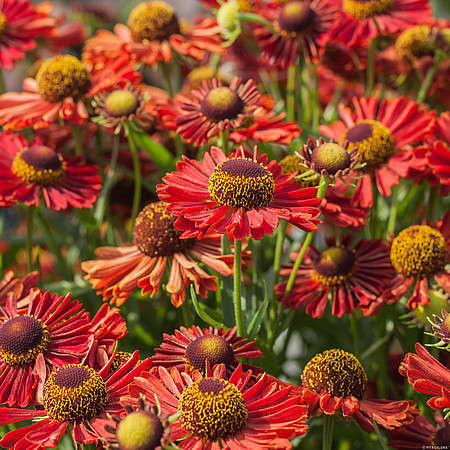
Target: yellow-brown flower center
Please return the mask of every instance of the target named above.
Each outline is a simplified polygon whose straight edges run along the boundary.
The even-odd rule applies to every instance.
[[[30,147],[19,152],[16,156],[12,164],[12,171],[25,182],[36,184],[42,186],[58,185],[63,177],[65,170],[65,163],[61,155],[57,154],[54,150],[48,147],[39,145]]]
[[[318,174],[311,174],[309,175],[306,173],[311,172],[311,168],[306,165],[301,157],[296,154],[292,154],[287,156],[280,161],[280,165],[282,169],[282,173],[289,174],[293,173],[298,172],[298,176],[294,179],[298,183],[303,187],[315,187],[319,185],[320,177],[315,176]],[[305,176],[301,175],[305,174]]]
[[[447,262],[447,247],[445,239],[439,231],[426,225],[415,225],[407,228],[399,233],[399,235],[393,241],[390,254],[391,261],[397,272],[402,274],[406,277],[424,277],[433,275],[443,270]]]
[[[219,122],[223,120],[231,120],[237,118],[239,114],[243,112],[244,107],[244,103],[236,92],[227,87],[218,87],[210,90],[201,102],[200,108],[202,113],[209,119],[215,122]]]
[[[147,205],[137,216],[133,234],[134,242],[140,251],[151,257],[164,256],[170,256],[178,252],[183,252],[190,248],[196,241],[196,239],[180,239],[182,233],[174,227],[174,222],[177,219],[166,211],[167,204],[163,202],[157,202]]]
[[[118,351],[115,356],[109,368],[108,373],[109,374],[110,374],[114,372],[124,363],[132,356],[132,354],[128,352]]]
[[[353,355],[340,349],[332,349],[316,355],[310,360],[304,369],[302,376],[302,385],[318,393],[325,392],[333,396],[345,398],[351,396],[361,399],[366,391],[367,385],[367,377],[363,368],[357,358]]]
[[[119,448],[123,450],[152,450],[159,446],[160,446],[163,433],[163,426],[158,416],[148,411],[136,411],[127,415],[118,425],[116,434],[117,440],[119,444]]]
[[[341,145],[346,141],[350,142],[349,149],[357,148],[358,153],[360,157],[361,163],[365,163],[372,168],[385,162],[395,152],[395,141],[389,129],[378,121],[372,120],[363,120],[348,130],[341,139]]]
[[[87,420],[94,417],[106,407],[108,400],[108,396],[106,386],[101,376],[92,368],[78,364],[70,364],[62,367],[51,373],[44,385],[43,394],[43,404],[49,417],[56,421]]]
[[[261,208],[270,205],[273,197],[274,189],[274,182],[272,174],[269,170],[262,165],[250,159],[239,158],[228,160],[218,165],[209,179],[209,191],[212,198],[222,205],[230,206],[234,208],[255,209]]]
[[[401,33],[395,42],[395,46],[398,56],[412,61],[423,56],[429,55],[433,55],[435,47],[435,43],[432,36],[431,27],[427,25],[419,25],[414,27],[409,28]]]
[[[7,20],[5,15],[1,12],[0,13],[0,35],[4,31],[7,25]]]
[[[84,66],[82,62],[75,57],[70,55],[58,55],[47,60],[42,63],[36,76],[36,80],[38,85],[38,90],[42,98],[47,101],[52,103],[56,103],[61,101],[70,96],[75,99],[79,98],[88,91],[91,85],[91,78],[89,73]]]
[[[205,368],[205,360],[208,359],[211,365],[220,364],[222,363],[228,366],[234,361],[234,357],[233,350],[224,337],[216,335],[204,335],[189,343],[186,350],[185,357],[190,366],[194,369],[197,369],[203,371]]]
[[[289,36],[294,37],[298,34],[306,31],[311,27],[314,22],[316,15],[315,11],[313,10],[308,2],[294,0],[283,5],[278,18],[277,25],[282,34],[288,34]]]
[[[132,91],[124,89],[125,90],[117,90],[112,92],[106,97],[105,102],[105,108],[108,114],[114,117],[118,117],[127,116],[135,112],[138,106],[138,100],[136,96]]]
[[[339,170],[343,170],[349,167],[351,162],[350,154],[340,145],[333,143],[324,143],[313,150],[311,157],[312,162],[314,163],[315,167],[318,172],[325,170],[330,175],[336,174]]]
[[[32,316],[25,315],[15,317],[5,322],[0,328],[0,360],[7,365],[18,366],[24,366],[33,363],[39,354],[45,352],[48,348],[50,341],[50,333],[45,325],[39,320]]]
[[[343,0],[343,10],[358,19],[364,19],[378,15],[385,14],[389,13],[392,6],[393,0]]]
[[[132,37],[136,42],[142,42],[143,40],[156,41],[162,41],[168,38],[172,35],[180,32],[180,26],[174,10],[170,5],[162,1],[156,1],[145,2],[140,4],[134,8],[130,14],[128,21],[128,25],[131,31]]]
[[[353,251],[342,247],[331,247],[321,253],[319,259],[313,263],[313,278],[324,286],[334,286],[339,285],[346,281],[351,276],[355,263],[355,256]]]
[[[197,381],[185,388],[179,400],[178,412],[181,413],[179,420],[185,429],[197,437],[213,440],[233,436],[239,432],[246,422],[248,415],[246,404],[241,393],[235,385],[223,379],[211,378],[206,378],[199,381]]]

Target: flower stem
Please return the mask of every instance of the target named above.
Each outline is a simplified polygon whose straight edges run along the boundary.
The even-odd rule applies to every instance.
[[[289,293],[292,289],[297,271],[311,242],[314,235],[314,231],[306,233],[306,237],[295,262],[290,274],[288,280],[285,293]],[[329,180],[327,176],[321,176],[319,187],[317,193],[317,197],[321,199],[325,197],[327,189],[329,184]]]
[[[165,85],[166,85],[166,89],[170,97],[173,97],[173,93],[174,94],[170,78],[168,66],[166,62],[161,61],[159,64],[160,64],[161,71]]]
[[[276,34],[276,31],[270,22],[264,18],[256,14],[248,12],[241,12],[240,11],[239,16],[240,21],[245,21],[257,23],[263,25],[269,29],[272,33]]]
[[[78,125],[72,124],[71,127],[75,145],[76,155],[84,157],[83,145],[81,133],[79,128]]]
[[[113,146],[109,168],[106,178],[105,177],[103,188],[98,200],[97,203],[94,215],[96,220],[98,224],[101,224],[105,215],[106,205],[109,197],[109,193],[116,174],[117,160],[119,151],[120,143],[120,135],[115,135],[113,139]]]
[[[351,331],[353,338],[354,349],[354,353],[357,358],[359,358],[360,349],[359,338],[359,333],[357,320],[356,315],[354,310],[349,316],[350,325]]]
[[[242,247],[242,242],[236,239],[234,241],[234,288],[233,297],[235,316],[235,323],[237,327],[239,336],[244,336],[244,329],[242,313],[241,292],[241,269]]]
[[[442,60],[442,57],[440,53],[437,53],[434,58],[433,64],[428,71],[422,83],[416,98],[417,102],[422,103],[425,99],[432,82],[440,64]]]
[[[377,39],[373,38],[370,43],[368,58],[367,77],[367,95],[371,95],[374,87],[375,77],[375,58],[377,46]]]
[[[297,65],[293,65],[288,67],[287,79],[286,96],[286,102],[287,120],[291,121],[295,121],[295,91],[296,69]]]
[[[398,188],[392,188],[391,204],[389,216],[386,233],[386,237],[389,237],[390,232],[394,233],[395,229],[397,215],[398,207]]]
[[[6,89],[5,85],[4,78],[3,70],[1,68],[0,71],[0,94],[1,94],[5,93]]]
[[[278,281],[280,267],[281,265],[281,258],[282,252],[286,231],[287,226],[287,222],[281,221],[278,228],[277,233],[277,237],[274,256],[274,285],[276,285]]]
[[[332,448],[333,437],[334,425],[334,415],[332,415],[324,414],[323,434],[322,445],[322,450],[331,450]]]
[[[27,209],[27,230],[26,241],[28,260],[28,268],[29,272],[33,272],[33,231],[34,215],[35,207],[30,205]]]
[[[228,153],[228,130],[221,130],[220,133],[220,144],[225,155],[229,154]]]
[[[312,127],[315,131],[318,129],[321,113],[321,108],[319,98],[319,83],[317,69],[317,63],[312,63],[311,65],[313,81],[313,106]]]
[[[125,126],[129,145],[132,154],[134,171],[134,192],[132,209],[131,224],[131,234],[133,231],[135,222],[138,211],[140,205],[141,197],[141,188],[142,182],[139,156],[130,126],[127,123]]]

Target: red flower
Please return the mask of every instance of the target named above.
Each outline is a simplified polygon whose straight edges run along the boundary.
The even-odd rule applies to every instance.
[[[27,297],[31,289],[36,287],[39,280],[39,273],[35,271],[28,274],[22,279],[18,278],[14,278],[14,272],[11,270],[7,270],[0,282],[0,305],[3,306],[9,296],[13,296],[16,299],[18,307],[21,308],[28,305],[29,300]]]
[[[151,366],[151,360],[147,359],[137,365],[139,358],[139,353],[135,352],[132,357],[115,372],[108,374],[108,365],[98,372],[88,366],[77,364],[70,364],[54,370],[45,383],[43,393],[43,409],[37,410],[26,410],[11,408],[0,408],[0,425],[31,419],[35,419],[32,424],[7,433],[0,442],[0,445],[6,448],[15,448],[30,449],[53,447],[57,446],[62,437],[67,430],[71,428],[74,441],[80,444],[98,444],[103,439],[109,437],[105,432],[105,425],[115,423],[106,415],[119,415],[125,412],[124,408],[120,406],[119,399],[127,392],[127,388],[133,379]]]
[[[300,1],[295,0],[281,3],[270,3],[261,8],[258,12],[272,24],[274,31],[259,25],[254,27],[254,36],[262,51],[265,62],[282,70],[297,64],[299,55],[304,53],[307,60],[317,60],[324,44],[328,32],[334,21],[337,12],[335,7],[328,2],[323,0]]]
[[[50,370],[65,364],[75,363],[86,354],[90,337],[89,324],[89,315],[77,300],[71,300],[70,293],[65,297],[55,295],[37,290],[29,294],[28,308],[17,309],[17,299],[13,296],[9,296],[4,307],[0,309],[0,404],[24,407],[40,401],[42,397],[42,388]]]
[[[434,135],[438,140],[431,143],[428,155],[428,159],[431,170],[434,176],[443,184],[450,185],[450,112],[445,112],[436,119],[436,126],[434,131]]]
[[[26,77],[23,84],[23,92],[8,92],[0,96],[0,124],[6,129],[17,130],[32,127],[36,129],[46,127],[60,120],[68,121],[73,124],[83,125],[88,119],[88,112],[82,100],[114,87],[122,87],[130,83],[135,83],[141,81],[141,75],[134,71],[127,58],[123,56],[117,59],[101,71],[92,76],[78,59],[70,55],[57,55],[43,62],[39,69],[35,79]]]
[[[355,195],[359,204],[366,208],[373,205],[371,174],[380,193],[385,196],[390,196],[392,187],[400,182],[400,177],[406,177],[415,160],[409,146],[420,141],[433,130],[435,111],[429,112],[416,103],[403,97],[384,100],[380,101],[376,98],[365,98],[359,99],[355,97],[352,102],[355,110],[339,105],[339,113],[343,121],[338,121],[331,125],[323,125],[318,128],[323,135],[341,142],[350,141],[350,148],[356,147],[360,156],[360,163],[366,163],[365,174],[359,181]]]
[[[154,406],[156,396],[163,414],[171,415],[179,412],[178,418],[171,424],[171,437],[181,449],[197,449],[212,450],[219,449],[219,439],[223,448],[260,450],[273,449],[291,449],[289,440],[296,436],[305,434],[307,427],[305,422],[306,408],[299,404],[300,396],[291,394],[291,387],[283,387],[277,382],[269,381],[266,374],[261,375],[256,382],[249,385],[249,381],[252,377],[252,371],[243,372],[240,364],[228,378],[224,365],[218,365],[212,370],[207,364],[205,378],[197,370],[191,375],[180,373],[177,368],[173,368],[170,373],[163,367],[157,367],[135,379],[129,389],[129,396],[122,399],[123,405],[136,405],[141,395]]]
[[[3,0],[0,5],[0,67],[12,70],[14,62],[25,57],[26,52],[33,50],[36,46],[35,38],[49,35],[55,25],[55,20],[51,18],[42,6],[35,7],[27,0]]]
[[[353,0],[332,0],[331,2],[340,13],[335,20],[332,30],[328,33],[331,41],[341,42],[350,47],[361,46],[366,44],[368,40],[380,35],[391,35],[417,24],[422,24],[431,22],[432,18],[432,11],[428,4],[428,0],[371,0],[367,1]]]
[[[83,53],[83,60],[91,70],[99,70],[121,55],[126,54],[131,62],[142,62],[148,65],[153,65],[158,62],[168,62],[172,59],[174,52],[200,61],[209,53],[222,53],[220,30],[215,19],[209,17],[199,20],[195,26],[184,25],[181,27],[175,11],[170,5],[162,1],[142,2],[132,10],[128,19],[128,26],[117,24],[114,28],[114,32],[99,30],[95,36],[87,41]]]
[[[157,187],[159,197],[169,204],[168,210],[176,216],[180,216],[175,223],[176,227],[184,232],[183,237],[201,237],[209,230],[215,231],[221,234],[227,233],[231,239],[244,240],[246,236],[261,240],[265,234],[273,234],[273,230],[278,226],[279,219],[285,220],[306,231],[315,230],[318,222],[319,211],[316,207],[321,200],[314,197],[317,188],[302,189],[299,184],[292,182],[296,175],[283,175],[279,164],[274,161],[268,162],[266,154],[256,158],[256,148],[252,159],[246,157],[242,146],[228,158],[218,147],[213,147],[205,155],[203,162],[191,160],[185,157],[177,165],[178,172],[171,172],[162,179],[166,183]]]
[[[383,300],[390,302],[396,301],[406,294],[410,287],[414,285],[414,292],[408,301],[408,308],[412,309],[431,303],[428,293],[429,283],[433,278],[446,293],[450,295],[450,270],[446,270],[445,266],[450,259],[450,212],[432,227],[427,225],[414,225],[402,230],[392,243],[390,257],[393,265],[397,272],[397,276],[391,281],[382,296]]]
[[[303,389],[302,402],[309,405],[309,413],[311,417],[318,410],[328,415],[336,414],[340,408],[344,418],[354,418],[365,432],[370,433],[374,431],[373,421],[385,429],[390,430],[412,423],[418,411],[413,401],[397,401],[373,399],[363,399],[367,389],[367,377],[361,364],[352,354],[339,349],[330,349],[314,356],[305,367],[302,374],[302,385]]]
[[[92,333],[88,353],[81,362],[98,371],[107,364],[114,352],[118,340],[122,339],[127,333],[126,321],[122,317],[119,308],[110,308],[108,304],[103,304],[99,309],[91,322],[90,331]]]
[[[386,284],[393,277],[393,270],[389,261],[388,246],[383,244],[380,240],[361,240],[352,248],[352,235],[347,235],[343,240],[341,245],[337,245],[335,239],[327,239],[327,250],[319,252],[314,246],[310,246],[304,259],[303,265],[298,269],[292,290],[286,295],[285,291],[287,282],[279,283],[275,288],[277,294],[282,296],[278,299],[287,307],[292,307],[296,310],[306,306],[306,312],[316,318],[322,317],[329,300],[332,304],[332,314],[341,317],[344,313],[349,314],[356,308],[362,309],[366,314],[370,314],[370,306],[383,291]],[[286,277],[290,276],[293,264],[283,265],[280,275]],[[297,258],[298,252],[290,255],[294,262]]]
[[[159,365],[170,369],[174,367],[182,371],[188,371],[197,370],[204,372],[207,359],[212,366],[219,364],[225,364],[227,370],[233,371],[238,364],[240,358],[256,358],[262,355],[261,351],[256,347],[254,342],[249,342],[247,339],[236,336],[236,327],[226,330],[211,327],[202,329],[197,326],[193,326],[188,329],[183,327],[175,331],[173,335],[163,334],[163,341],[160,348],[155,349],[155,355],[152,359],[155,366]]]
[[[90,208],[96,200],[101,186],[97,166],[80,165],[81,157],[67,158],[45,145],[37,138],[31,146],[23,136],[6,132],[0,135],[0,197],[7,201],[22,202],[28,205],[39,205],[41,195],[47,207],[56,210],[65,209],[71,206],[79,208]]]
[[[112,302],[120,306],[124,303],[130,294],[139,287],[142,288],[142,295],[150,294],[152,298],[160,288],[168,263],[170,262],[170,271],[166,289],[171,295],[172,304],[177,308],[185,301],[185,289],[192,281],[198,294],[205,298],[209,290],[217,290],[216,277],[208,274],[196,261],[200,261],[223,275],[232,275],[233,255],[222,255],[220,235],[209,234],[200,239],[180,239],[181,234],[173,225],[175,218],[166,212],[166,205],[162,202],[148,204],[138,216],[134,230],[134,244],[120,247],[101,247],[95,250],[98,259],[82,262],[82,270],[88,273],[85,277],[105,300],[112,298]]]
[[[450,370],[443,365],[429,354],[421,344],[416,343],[415,348],[417,354],[412,353],[408,353],[405,357],[400,366],[399,371],[403,376],[407,377],[414,390],[420,392],[435,395],[426,402],[432,409],[440,409],[450,407]]]

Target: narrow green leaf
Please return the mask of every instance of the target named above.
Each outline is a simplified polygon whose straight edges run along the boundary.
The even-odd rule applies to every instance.
[[[372,420],[376,435],[377,435],[378,441],[382,450],[389,450],[387,445],[386,442],[386,438],[381,432],[376,423],[374,419]]]
[[[201,306],[198,301],[195,291],[194,287],[191,283],[190,288],[190,290],[192,302],[194,306],[194,308],[197,314],[201,319],[207,323],[212,326],[216,326],[223,329],[224,325],[223,324],[217,321],[210,316]]]
[[[247,334],[252,340],[258,333],[265,315],[268,309],[269,303],[269,293],[267,284],[265,280],[263,280],[264,286],[264,298],[262,302],[258,308],[250,323],[248,327]]]

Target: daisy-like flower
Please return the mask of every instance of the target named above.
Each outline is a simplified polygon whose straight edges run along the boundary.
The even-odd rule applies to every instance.
[[[404,30],[419,23],[424,24],[432,21],[432,11],[428,4],[428,0],[331,0],[331,3],[341,12],[337,17],[329,33],[329,37],[331,41],[341,42],[350,47],[356,47],[366,44],[368,40],[380,35],[391,35]]]
[[[327,248],[320,253],[313,245],[309,247],[303,263],[298,269],[292,290],[285,295],[287,282],[280,283],[275,287],[276,293],[280,295],[279,301],[283,302],[285,307],[292,307],[296,310],[302,307],[306,307],[306,313],[316,318],[321,318],[330,299],[332,304],[332,314],[341,317],[344,313],[349,314],[356,308],[362,309],[365,314],[371,314],[370,306],[382,293],[386,285],[391,279],[394,272],[389,260],[388,246],[384,244],[379,240],[359,240],[356,245],[352,245],[353,236],[349,235],[343,239],[342,244],[337,244],[335,239],[331,238],[327,240]],[[290,276],[293,264],[283,265],[280,275],[286,277]],[[297,259],[298,252],[290,255],[293,262]]]
[[[41,196],[48,208],[58,210],[65,209],[70,206],[78,208],[90,208],[97,199],[101,185],[97,166],[81,165],[81,157],[68,158],[58,153],[52,148],[47,146],[38,138],[30,145],[22,135],[5,132],[0,135],[0,198],[7,201],[22,202],[28,205],[39,205]]]
[[[419,414],[411,424],[405,425],[389,432],[390,438],[389,445],[397,450],[407,450],[431,448],[445,448],[450,441],[450,424],[442,419],[442,417],[438,418],[439,426],[434,425],[430,420]]]
[[[192,92],[188,96],[180,95],[177,100],[179,112],[176,119],[177,133],[181,134],[186,141],[198,145],[206,144],[210,138],[218,136],[221,131],[228,129],[232,131],[240,127],[245,119],[249,118],[256,109],[260,95],[253,79],[244,83],[240,78],[235,77],[227,87],[221,81],[215,78],[203,83],[201,88]]]
[[[252,158],[247,158],[242,146],[234,154],[227,157],[220,148],[213,147],[205,155],[203,162],[192,160],[185,157],[177,165],[178,171],[167,174],[163,179],[165,183],[157,187],[159,197],[169,204],[168,211],[178,217],[176,227],[184,232],[182,237],[202,237],[207,231],[214,231],[222,234],[227,233],[231,239],[243,240],[247,237],[262,239],[265,234],[272,234],[281,218],[306,231],[314,231],[319,222],[317,218],[320,212],[316,207],[321,201],[315,197],[316,188],[308,188],[302,189],[300,185],[294,182],[295,175],[282,174],[280,165],[274,161],[268,162],[266,154],[256,158],[256,147]]]
[[[263,26],[255,26],[254,31],[255,38],[262,50],[264,61],[281,69],[285,69],[298,63],[298,56],[303,53],[308,60],[317,60],[324,45],[327,34],[333,24],[337,11],[332,3],[322,0],[292,0],[284,3],[270,3],[257,11],[273,25],[273,31]]]
[[[408,298],[408,308],[412,309],[428,304],[430,300],[428,294],[429,284],[432,279],[450,296],[450,271],[445,268],[449,260],[450,248],[450,213],[447,213],[442,220],[437,222],[434,227],[426,225],[413,225],[401,231],[393,241],[391,247],[390,256],[392,264],[397,272],[397,276],[390,282],[382,296],[390,302],[397,300],[407,293],[410,287],[414,285],[414,293]]]
[[[27,0],[3,0],[0,5],[0,67],[7,69],[12,69],[13,65],[16,61],[25,57],[26,53],[32,50],[36,47],[35,38],[49,36],[56,24],[55,19],[49,17],[45,7],[33,6],[31,2]]]
[[[119,415],[125,412],[123,407],[119,404],[120,397],[126,394],[128,386],[136,376],[151,366],[151,358],[147,359],[136,366],[140,354],[136,351],[132,357],[115,372],[108,374],[108,365],[98,372],[88,366],[80,364],[68,364],[61,367],[52,372],[45,382],[43,390],[43,409],[37,410],[27,410],[12,408],[0,408],[0,425],[31,419],[35,420],[32,424],[6,434],[0,441],[0,445],[6,448],[22,448],[26,449],[56,447],[67,429],[72,429],[73,440],[80,444],[98,444],[105,438],[105,426],[109,423],[114,426],[114,421],[107,416]]]
[[[18,130],[30,127],[37,129],[45,127],[60,120],[68,121],[73,124],[83,125],[87,120],[89,115],[83,100],[98,94],[102,91],[123,86],[129,83],[140,82],[141,76],[133,68],[125,56],[119,57],[103,70],[92,76],[82,62],[72,55],[58,55],[42,62],[35,78],[25,78],[23,85],[23,92],[8,92],[0,96],[0,123],[5,129]]]
[[[148,65],[152,65],[158,62],[168,62],[172,59],[174,52],[200,61],[209,53],[222,53],[220,30],[215,19],[209,17],[201,20],[196,24],[192,26],[180,22],[175,11],[170,5],[163,1],[155,0],[138,4],[131,12],[128,19],[128,26],[117,24],[114,28],[114,32],[103,30],[98,31],[96,35],[87,41],[83,53],[83,61],[94,71],[102,68],[120,55],[127,54],[129,59],[133,62],[142,62]]]
[[[413,401],[394,401],[382,399],[365,399],[364,396],[367,390],[367,377],[363,367],[355,356],[340,349],[330,349],[316,355],[311,359],[305,367],[302,374],[303,402],[309,405],[310,417],[318,410],[328,415],[336,414],[340,409],[344,418],[354,418],[364,431],[370,433],[374,431],[373,420],[384,429],[391,430],[412,423],[418,411]]]
[[[108,448],[116,448],[130,450],[162,450],[162,446],[170,443],[170,428],[168,416],[158,414],[158,410],[155,406],[151,406],[140,397],[136,410],[129,406],[124,406],[127,413],[123,418],[113,417],[116,426],[106,425],[105,430],[112,435],[105,443]]]
[[[444,309],[443,309],[440,316],[433,314],[432,320],[429,319],[433,332],[433,334],[429,333],[427,334],[433,335],[441,340],[433,345],[433,346],[441,348],[450,349],[450,314]]]
[[[414,159],[409,146],[420,141],[433,130],[435,112],[428,112],[417,103],[403,97],[387,99],[380,101],[376,98],[356,98],[352,100],[354,110],[339,104],[339,113],[343,121],[338,121],[331,125],[323,125],[318,127],[322,134],[341,143],[348,141],[351,148],[357,148],[361,163],[365,163],[364,176],[360,179],[355,194],[363,208],[373,206],[372,185],[372,178],[380,193],[385,196],[390,196],[392,187],[400,182],[400,177],[406,177]]]
[[[189,328],[182,327],[175,331],[173,335],[163,334],[163,341],[160,348],[155,349],[155,356],[151,358],[155,366],[163,366],[169,369],[175,367],[182,371],[190,371],[197,370],[204,373],[207,359],[212,366],[219,364],[224,364],[228,372],[234,370],[238,364],[240,358],[256,358],[262,355],[261,351],[255,346],[255,342],[240,337],[236,335],[236,327],[225,330],[211,327],[203,329],[197,326],[193,326]]]
[[[193,281],[197,294],[205,298],[209,290],[217,290],[216,277],[210,275],[199,266],[198,260],[225,276],[232,274],[233,256],[229,255],[221,256],[221,240],[218,234],[210,234],[200,239],[181,239],[181,232],[174,227],[175,217],[168,213],[164,202],[150,203],[141,211],[136,220],[133,236],[133,245],[118,247],[101,247],[96,250],[97,259],[83,262],[81,266],[86,273],[85,277],[105,300],[110,299],[119,306],[124,303],[130,294],[139,287],[142,288],[142,295],[150,294],[152,298],[160,288],[165,271],[168,265],[169,279],[165,288],[171,295],[171,302],[177,308],[185,301],[185,288]]]
[[[212,450],[221,448],[254,450],[279,449],[292,449],[289,439],[306,433],[307,426],[305,420],[308,408],[300,404],[300,395],[292,395],[290,387],[284,387],[275,381],[269,380],[266,374],[260,375],[255,383],[248,384],[253,379],[251,370],[244,372],[240,364],[228,378],[225,365],[218,365],[212,371],[207,363],[205,377],[195,370],[193,374],[181,373],[175,367],[169,372],[165,367],[157,367],[135,379],[129,389],[129,396],[122,399],[123,405],[135,405],[142,394],[154,406],[156,396],[162,411],[166,415],[180,414],[171,426],[171,438],[183,450],[199,449]]]
[[[426,402],[432,409],[441,409],[450,407],[450,370],[430,355],[421,344],[416,343],[415,348],[417,354],[411,353],[407,354],[401,364],[399,370],[400,374],[406,377],[413,388],[416,391],[433,395],[433,397]]]
[[[26,306],[29,299],[27,297],[31,289],[35,288],[39,280],[39,273],[35,271],[28,274],[22,279],[14,277],[14,272],[11,270],[7,270],[0,282],[0,306],[3,306],[9,296],[14,296],[17,302],[19,308]]]
[[[90,337],[89,324],[89,315],[77,300],[71,300],[70,295],[61,297],[37,290],[29,294],[28,308],[17,309],[17,300],[13,295],[8,298],[4,307],[0,308],[0,404],[24,407],[39,401],[42,395],[42,388],[50,370],[65,364],[78,362],[87,352]]]
[[[87,354],[81,362],[97,370],[99,370],[106,365],[113,354],[117,343],[122,338],[128,333],[125,319],[121,315],[119,308],[111,308],[108,304],[103,304],[99,309],[91,322],[90,327],[91,335],[89,349]],[[126,360],[116,359],[119,352],[116,353],[115,364],[118,364],[118,361],[123,362]]]

